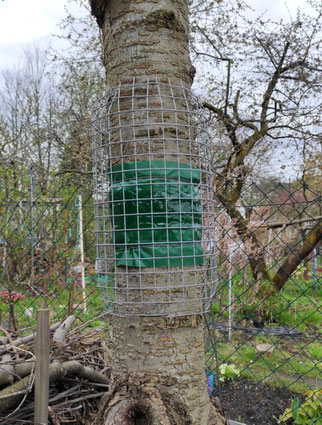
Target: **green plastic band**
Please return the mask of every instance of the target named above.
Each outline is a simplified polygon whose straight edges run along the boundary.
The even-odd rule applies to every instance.
[[[202,209],[198,187],[201,177],[201,171],[186,164],[167,161],[141,161],[114,166],[110,173],[111,183],[110,204],[113,221],[114,239],[116,254],[116,266],[125,265],[133,267],[176,267],[203,264],[204,260],[201,242],[202,232]]]

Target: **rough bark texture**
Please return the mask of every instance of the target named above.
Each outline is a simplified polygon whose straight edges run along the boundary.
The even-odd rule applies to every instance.
[[[103,32],[103,38],[105,57],[105,65],[107,72],[107,82],[110,87],[114,87],[121,81],[132,80],[133,77],[164,76],[172,79],[183,80],[190,84],[191,80],[190,73],[191,64],[189,59],[188,40],[188,0],[152,0],[120,1],[112,0],[106,1],[98,0],[91,0],[91,7]]]
[[[113,350],[113,376],[117,382],[127,381],[129,375],[136,384],[137,388],[141,388],[143,384],[151,387],[153,382],[159,395],[160,403],[160,409],[164,408],[167,413],[163,418],[171,418],[169,424],[207,424],[211,407],[205,384],[204,362],[203,325],[201,316],[192,316],[188,317],[168,318],[153,318],[131,319],[113,318],[112,344]],[[142,393],[137,389],[138,397],[143,400],[147,400],[146,389]]]
[[[210,402],[206,387],[203,333],[203,321],[201,315],[170,318],[154,317],[121,318],[114,316],[111,320],[111,342],[113,350],[111,389],[102,404],[102,409],[96,420],[96,425],[136,425],[208,425],[223,424],[224,420]],[[188,0],[111,0],[107,1],[91,0],[91,6],[103,34],[107,82],[109,87],[132,82],[134,76],[137,82],[143,82],[150,78],[157,77],[161,81],[177,84],[183,83],[185,87],[190,88],[192,77],[188,45]],[[133,146],[130,133],[123,132],[123,146],[113,146],[112,157],[116,159],[126,152],[128,162],[134,161],[132,154],[140,155],[139,160],[163,158],[166,154],[168,160],[177,160],[179,155],[180,162],[192,163],[191,146],[187,143],[178,142],[175,133],[165,147],[163,143],[151,143],[142,119],[142,132],[140,145]],[[134,288],[137,280],[141,286],[149,288],[149,281],[154,283],[165,279],[164,270],[158,274],[158,270],[146,269],[143,276],[138,277],[139,269],[127,268],[126,273],[132,273],[132,277],[124,276],[128,283],[130,278]],[[175,285],[174,279],[189,282],[189,273],[174,273],[170,284]],[[165,132],[173,133],[170,124],[173,120],[169,113],[169,128]],[[127,110],[128,106],[124,103],[120,110]],[[185,140],[183,133],[179,139]],[[117,274],[123,274],[121,268]],[[179,119],[185,120],[184,114]]]

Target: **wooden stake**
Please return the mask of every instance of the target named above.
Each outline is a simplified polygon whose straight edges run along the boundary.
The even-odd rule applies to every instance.
[[[35,408],[34,425],[48,425],[48,404],[49,382],[49,352],[50,340],[49,317],[49,309],[41,309],[37,311],[37,324],[36,347],[35,383]]]

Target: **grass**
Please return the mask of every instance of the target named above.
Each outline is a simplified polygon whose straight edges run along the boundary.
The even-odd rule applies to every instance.
[[[321,344],[315,343],[313,343],[308,346],[308,352],[311,357],[321,362],[322,360],[322,348]]]
[[[293,345],[291,343],[289,352],[285,346],[280,348],[278,343],[276,343],[273,355],[269,357],[265,354],[256,354],[256,344],[263,342],[263,338],[258,339],[254,338],[253,340],[244,345],[236,346],[232,343],[226,342],[217,343],[217,354],[219,364],[222,363],[234,364],[241,371],[240,378],[248,378],[257,381],[273,382],[280,381],[278,386],[287,379],[288,385],[292,383],[292,390],[296,392],[301,392],[306,391],[314,385],[314,378],[321,379],[322,371],[321,357],[317,343],[297,347],[295,353],[290,352]],[[310,352],[314,350],[314,356],[309,358]],[[274,344],[274,341],[266,339],[267,343]],[[298,378],[296,383],[294,377],[300,376],[304,378]]]
[[[318,281],[314,289],[313,278],[305,280],[303,275],[294,275],[287,281],[282,290],[264,301],[257,296],[258,291],[253,282],[250,270],[246,275],[245,283],[243,283],[243,277],[239,272],[234,275],[232,279],[232,294],[234,301],[235,318],[240,320],[245,319],[252,319],[260,316],[266,321],[266,325],[273,323],[277,326],[290,326],[302,331],[310,329],[321,329],[322,325],[322,315],[320,312],[322,305],[322,286]],[[220,302],[215,302],[213,306],[213,310],[215,317],[222,318],[228,318],[228,284],[224,284],[220,289],[220,294],[221,300],[225,300],[225,304],[220,307]],[[271,284],[266,284],[268,288]]]
[[[237,330],[232,332],[232,340],[228,342],[225,335],[216,330],[218,364],[224,363],[233,364],[241,370],[240,377],[262,382],[271,386],[286,386],[291,390],[298,393],[302,393],[310,389],[321,387],[322,375],[322,346],[317,342],[318,334],[322,327],[321,301],[322,297],[322,286],[318,281],[315,289],[312,278],[306,281],[302,273],[298,273],[290,278],[281,291],[264,301],[257,296],[256,292],[251,289],[251,277],[249,273],[246,277],[246,284],[243,284],[241,273],[236,273],[232,280],[232,291],[234,301],[232,323],[240,327],[256,327],[255,320],[263,319],[265,327],[271,328],[278,327],[290,327],[303,333],[303,337],[293,338],[281,338],[265,335],[250,335]],[[227,285],[221,288],[220,297],[220,302],[213,304],[213,313],[218,322],[228,324],[228,289]],[[265,354],[256,354],[256,346],[260,343],[266,343],[274,345],[275,349],[271,358]],[[217,362],[213,359],[213,369]]]

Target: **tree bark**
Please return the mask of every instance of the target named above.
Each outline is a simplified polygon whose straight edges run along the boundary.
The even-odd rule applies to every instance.
[[[111,316],[111,343],[113,348],[111,389],[107,395],[95,423],[99,425],[131,425],[136,424],[149,425],[206,425],[225,424],[224,420],[211,403],[206,389],[204,345],[203,338],[203,320],[201,314],[176,317],[157,317],[151,305],[150,317],[132,317],[128,318]],[[135,82],[144,83],[150,78],[158,78],[159,82],[178,84],[190,89],[192,81],[191,64],[189,59],[188,0],[123,0],[90,0],[92,10],[103,33],[104,59],[109,87],[131,83],[135,76]],[[140,152],[139,160],[152,159],[164,159],[191,164],[191,146],[187,143],[178,144],[170,126],[174,115],[169,111],[169,128],[163,128],[168,135],[167,144],[150,142],[145,119],[136,118],[142,127],[142,140],[137,147],[125,130],[123,134],[123,144],[113,143],[112,156],[115,163],[125,154],[128,162],[136,161],[135,155]],[[141,285],[144,289],[157,282],[161,286],[169,277],[157,269],[145,269],[144,274],[140,276],[140,270],[130,266],[124,271],[118,266],[117,274],[132,285]],[[191,282],[191,272],[183,270],[170,270],[172,285],[183,282],[188,287]],[[175,306],[168,305],[168,315],[173,315]],[[199,309],[191,304],[191,312]],[[124,103],[120,110],[129,109]],[[183,133],[180,139],[189,139]]]
[[[63,322],[55,331],[53,337],[53,341],[57,343],[64,343],[66,334],[70,331],[76,319],[76,317],[72,315],[66,318]]]
[[[308,234],[304,236],[303,240],[296,249],[295,249],[288,255],[286,259],[282,265],[277,271],[272,280],[273,283],[276,290],[281,290],[288,279],[291,275],[296,269],[299,264],[311,253],[316,245],[321,241],[322,237],[322,227],[319,221]]]
[[[118,83],[130,80],[134,77],[163,76],[172,80],[183,81],[190,85],[191,81],[190,72],[191,65],[189,59],[188,6],[188,0],[163,0],[159,1],[149,0],[124,1],[108,0],[90,0],[92,10],[103,33],[104,55],[104,62],[107,74],[107,82],[110,87],[115,87]]]

